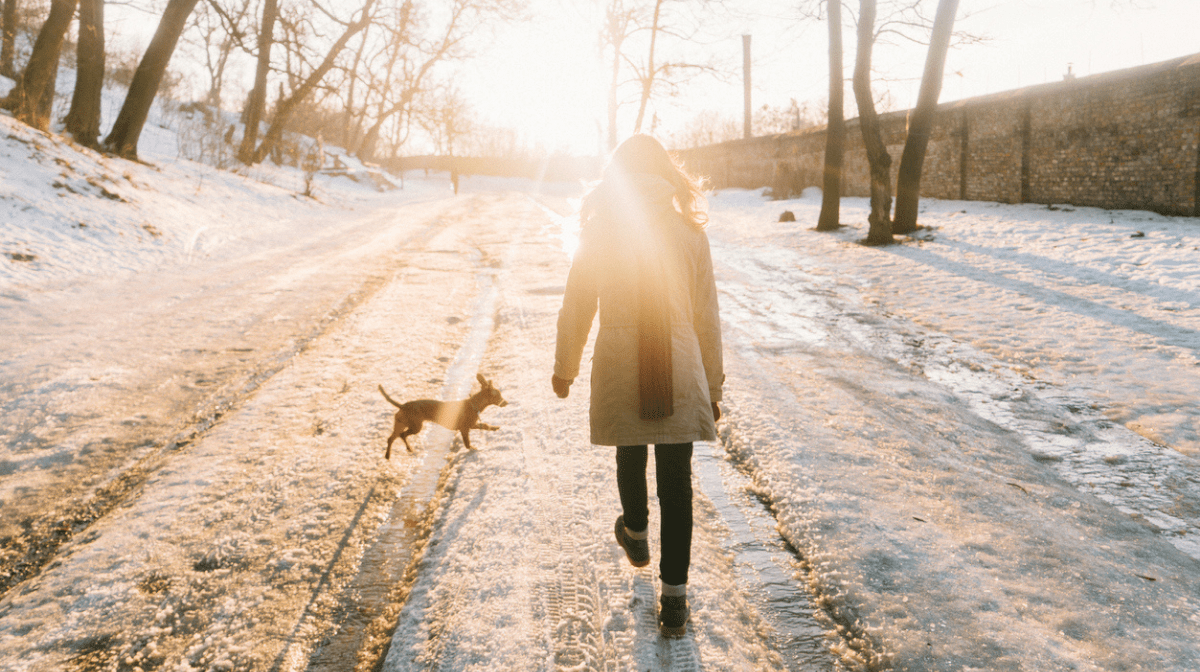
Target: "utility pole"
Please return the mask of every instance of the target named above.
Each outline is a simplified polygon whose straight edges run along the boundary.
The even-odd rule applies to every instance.
[[[748,139],[752,137],[751,84],[751,35],[742,35],[743,47],[744,92],[744,138]]]

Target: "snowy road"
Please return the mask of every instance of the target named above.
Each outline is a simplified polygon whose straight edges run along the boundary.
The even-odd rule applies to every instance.
[[[718,503],[703,498],[697,546],[697,638],[664,644],[654,636],[652,571],[631,571],[607,541],[615,502],[610,455],[588,446],[582,418],[587,398],[559,402],[546,386],[546,358],[567,264],[556,221],[524,194],[479,196],[375,209],[278,248],[265,246],[226,263],[190,266],[142,280],[47,294],[8,308],[14,317],[4,365],[8,428],[4,479],[6,516],[8,589],[0,604],[0,669],[372,669],[386,657],[388,669],[527,669],[580,666],[595,669],[637,661],[654,670],[757,666],[829,670],[833,663],[804,592],[788,581],[796,565],[760,504],[731,483],[745,482],[709,445],[698,451],[698,473]],[[382,381],[399,398],[466,396],[478,369],[499,383],[511,405],[485,414],[501,431],[476,434],[477,452],[466,453],[447,431],[426,431],[417,454],[381,460],[390,410],[373,388]]]
[[[5,303],[7,338],[0,347],[2,570],[9,576],[0,603],[0,670],[879,670],[1194,670],[1200,668],[1200,571],[1187,534],[1200,523],[1192,459],[1154,445],[1088,410],[1086,393],[1032,383],[980,350],[872,305],[870,276],[836,255],[880,254],[809,233],[771,234],[764,209],[716,207],[712,234],[727,340],[727,392],[720,444],[697,446],[697,522],[690,593],[694,615],[688,638],[662,641],[654,628],[654,569],[632,570],[609,537],[617,506],[611,453],[587,444],[586,376],[567,400],[556,399],[548,386],[555,322],[567,269],[558,215],[571,207],[557,197],[481,191],[452,199],[382,204],[324,221],[298,223],[294,240],[262,242],[226,259]],[[483,412],[495,432],[473,432],[470,452],[446,430],[426,430],[414,452],[381,459],[392,410],[374,389],[381,383],[397,398],[466,396],[478,370],[498,384],[510,405]],[[1153,524],[1153,514],[1170,510],[1182,535]]]
[[[402,370],[427,386],[441,374],[440,351],[464,332],[459,318],[473,293],[472,267],[453,227],[468,204],[443,202],[349,214],[337,227],[318,221],[296,227],[306,235],[289,244],[267,244],[216,265],[201,264],[129,282],[91,287],[10,308],[14,333],[25,326],[26,338],[5,340],[6,439],[4,490],[5,523],[25,528],[6,540],[5,572],[34,577],[5,596],[0,661],[11,669],[61,669],[63,657],[83,650],[90,661],[192,660],[200,667],[239,657],[211,644],[214,631],[259,665],[270,657],[288,658],[295,643],[312,639],[300,626],[320,632],[339,582],[357,562],[356,549],[388,507],[406,470],[380,468],[375,443],[379,415],[376,400],[352,394],[361,375],[373,386]],[[438,287],[427,299],[386,300],[405,284]],[[368,339],[342,343],[348,325],[376,319]],[[419,337],[405,334],[408,324],[426,322]],[[385,305],[386,316],[371,315],[365,305]],[[254,634],[248,641],[236,635],[240,627]],[[265,619],[248,605],[275,615]]]
[[[853,244],[866,230],[850,228],[831,236],[810,232],[821,197],[771,205],[754,196],[733,194],[717,202],[714,258],[722,260],[723,317],[732,328],[729,416],[724,428],[730,449],[756,475],[757,485],[777,512],[782,532],[807,560],[814,593],[847,633],[863,665],[907,670],[1086,669],[1192,670],[1200,668],[1200,484],[1196,460],[1115,423],[1102,410],[1109,399],[1126,408],[1143,408],[1140,391],[1197,386],[1193,350],[1178,348],[1179,336],[1195,340],[1194,322],[1174,327],[1156,339],[1058,315],[1078,310],[1078,302],[1056,307],[1046,296],[1089,291],[1107,316],[1125,309],[1120,323],[1137,323],[1147,296],[1133,293],[1150,283],[1091,272],[1074,257],[1053,262],[1055,245],[1038,246],[1035,236],[1069,243],[1071,235],[1042,222],[996,217],[1006,245],[1025,240],[1023,265],[1037,259],[1055,268],[1014,291],[974,268],[935,263],[972,238],[946,223],[963,206],[986,210],[990,204],[928,202],[924,221],[940,223],[926,242],[879,250]],[[1147,355],[1113,359],[1106,375],[1089,376],[1124,344],[1141,340]],[[942,333],[880,308],[881,296],[889,308],[921,319],[957,313]],[[1061,384],[1028,375],[1034,364],[1071,373]],[[974,339],[1005,342],[1003,359],[970,344]],[[1195,405],[1177,409],[1178,434],[1187,435]],[[845,221],[865,220],[856,198],[842,206]],[[783,206],[797,210],[793,227],[771,223]],[[1170,261],[1178,242],[1166,236],[1157,251]],[[1128,240],[1133,227],[1116,225],[1104,236]],[[1053,318],[1005,324],[1021,312]],[[1076,274],[1098,280],[1092,288],[1079,287]],[[1108,294],[1123,294],[1117,307],[1104,306]],[[961,218],[960,226],[971,229],[981,220]],[[1157,375],[1128,374],[1157,365]],[[1188,305],[1180,319],[1192,319],[1195,305]],[[1187,295],[1161,288],[1149,294]]]
[[[317,221],[306,226],[311,235],[278,247],[250,248],[231,262],[194,265],[124,281],[88,283],[5,306],[6,331],[14,336],[0,344],[0,405],[5,419],[0,436],[7,449],[0,463],[0,498],[7,514],[0,523],[0,538],[22,538],[4,551],[5,588],[37,568],[37,558],[113,507],[160,465],[164,451],[174,451],[221,418],[320,337],[392,277],[403,262],[390,253],[409,245],[419,247],[445,226],[440,205],[413,209],[413,218],[391,227],[384,213],[334,229],[322,229]]]

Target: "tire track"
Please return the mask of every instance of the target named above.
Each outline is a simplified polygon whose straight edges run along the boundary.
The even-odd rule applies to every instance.
[[[452,460],[450,452],[458,439],[456,433],[434,426],[427,435],[419,464],[396,500],[386,523],[381,526],[372,545],[365,553],[352,585],[343,597],[340,610],[343,615],[341,625],[311,658],[307,670],[311,672],[342,672],[352,665],[355,670],[377,670],[387,657],[398,616],[413,588],[429,538],[447,499],[453,492],[451,481],[460,473],[461,456]],[[442,398],[450,399],[466,396],[472,385],[496,324],[496,303],[499,290],[494,261],[478,248],[474,252],[477,294],[467,319],[470,326],[466,338],[448,368]],[[460,589],[454,592],[450,604],[441,606],[452,611],[463,598]],[[432,640],[438,640],[436,624],[431,630]]]
[[[566,274],[552,231],[515,227],[517,236],[500,267],[501,300],[496,334],[486,357],[500,367],[497,375],[511,404],[502,414],[491,448],[460,458],[455,487],[447,492],[415,585],[401,613],[385,669],[396,672],[441,669],[485,669],[620,670],[781,669],[781,660],[762,620],[742,593],[731,556],[724,548],[725,526],[715,520],[716,508],[694,540],[695,619],[687,637],[676,641],[661,639],[657,626],[657,566],[633,571],[611,535],[615,491],[610,450],[588,446],[586,422],[587,374],[576,381],[579,393],[564,401],[550,399],[543,360],[533,358],[552,350],[559,289],[547,279]],[[658,517],[651,515],[651,537],[658,539]],[[655,497],[653,479],[648,479],[648,496]]]
[[[85,498],[70,502],[27,523],[20,535],[4,540],[0,548],[0,599],[16,586],[38,575],[57,555],[60,549],[118,506],[137,490],[159,469],[170,454],[184,449],[202,437],[274,376],[289,365],[293,358],[303,353],[385,286],[406,264],[398,259],[381,271],[373,274],[342,298],[340,302],[285,347],[266,356],[245,376],[222,387],[202,403],[199,410],[170,435],[147,441],[144,437],[131,439],[122,448],[145,450],[149,444],[149,452]],[[404,240],[403,249],[420,248],[428,244],[449,222],[445,217],[437,217]]]

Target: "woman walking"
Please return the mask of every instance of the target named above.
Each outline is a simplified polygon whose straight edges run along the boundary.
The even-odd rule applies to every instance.
[[[708,240],[703,229],[708,219],[697,181],[680,168],[656,139],[636,134],[617,148],[599,185],[583,199],[580,244],[572,264],[559,317],[553,388],[564,399],[579,371],[581,357],[596,311],[601,325],[595,343],[591,379],[590,426],[592,444],[616,446],[617,480],[622,511],[615,524],[615,538],[635,568],[649,565],[646,469],[649,443],[655,446],[656,481],[661,517],[660,576],[662,581],[659,622],[664,637],[683,636],[689,614],[686,597],[692,528],[691,460],[694,441],[714,441],[724,375],[718,305]]]

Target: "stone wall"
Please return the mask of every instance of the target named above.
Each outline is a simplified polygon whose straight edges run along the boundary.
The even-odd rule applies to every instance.
[[[556,155],[544,158],[517,159],[504,157],[456,157],[424,155],[399,157],[381,161],[382,165],[388,170],[401,173],[414,170],[450,172],[452,164],[462,176],[479,175],[527,178],[537,180],[569,182],[591,181],[599,178],[603,166],[602,159],[597,157],[579,157]]]
[[[926,154],[921,195],[935,198],[1038,203],[1153,210],[1165,214],[1200,216],[1200,55],[1149,65],[954,102],[941,105]],[[785,134],[736,141],[678,152],[690,170],[708,176],[717,187],[772,188],[777,193],[797,193],[807,186],[821,186],[825,133],[824,127]],[[867,160],[857,119],[848,121],[842,183],[843,196],[867,196],[869,185]],[[884,139],[893,160],[893,184],[905,138],[907,111],[880,115]]]

